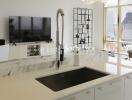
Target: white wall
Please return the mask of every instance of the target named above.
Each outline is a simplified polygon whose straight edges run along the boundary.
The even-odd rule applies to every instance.
[[[11,16],[38,16],[51,17],[52,19],[52,37],[55,38],[56,28],[56,13],[58,8],[62,8],[64,10],[65,14],[65,25],[64,44],[68,46],[72,46],[73,42],[72,36],[73,32],[73,27],[72,23],[73,23],[72,19],[73,13],[72,9],[76,7],[89,8],[93,8],[94,10],[94,31],[95,37],[94,35],[95,41],[95,47],[100,49],[101,48],[102,50],[102,40],[101,42],[102,36],[102,5],[97,3],[97,4],[89,6],[81,2],[81,0],[0,0],[0,38],[2,39],[6,39],[7,41],[8,35],[8,17]]]
[[[8,37],[4,34],[8,34],[7,28],[8,20],[8,16],[38,16],[51,17],[52,19],[52,33],[53,37],[55,36],[56,28],[56,13],[58,8],[60,8],[64,9],[65,15],[65,41],[69,41],[64,43],[71,45],[72,43],[72,29],[73,31],[72,24],[72,9],[75,7],[89,7],[80,1],[82,0],[1,0],[0,3],[0,38],[6,38]]]
[[[103,4],[99,3],[95,3],[93,6],[94,12],[93,11],[94,15],[94,19],[93,17],[94,21],[94,45],[96,49],[103,50],[103,23],[104,25],[103,20],[104,20],[103,17],[104,19],[103,15],[104,17],[103,12]]]

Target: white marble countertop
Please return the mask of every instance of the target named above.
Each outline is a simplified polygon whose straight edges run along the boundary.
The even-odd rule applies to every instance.
[[[54,74],[67,71],[77,69],[82,67],[68,67],[64,66],[59,69],[60,70],[55,70],[54,68],[50,69],[46,69],[44,70],[31,72],[15,76],[6,77],[4,78],[0,78],[0,99],[3,100],[56,100],[59,98],[61,98],[75,93],[86,89],[91,88],[95,86],[104,82],[112,80],[119,77],[123,75],[125,75],[129,73],[132,73],[132,69],[127,68],[120,66],[109,64],[104,65],[106,66],[100,67],[91,67],[94,69],[102,71],[108,73],[112,74],[111,75],[98,79],[92,81],[79,85],[63,90],[59,91],[60,92],[55,92],[51,90],[45,86],[41,84],[37,81],[34,79],[40,77]]]

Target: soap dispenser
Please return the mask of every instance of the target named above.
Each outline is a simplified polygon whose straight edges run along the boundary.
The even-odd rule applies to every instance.
[[[74,59],[73,57],[74,61],[73,65],[74,63],[74,66],[79,66],[80,65],[79,56],[79,52],[78,48],[75,48],[74,51]]]

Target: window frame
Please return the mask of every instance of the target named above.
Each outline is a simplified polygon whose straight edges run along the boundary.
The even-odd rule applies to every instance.
[[[122,29],[121,16],[122,18],[121,13],[121,8],[123,7],[127,7],[125,6],[130,7],[132,7],[132,4],[128,4],[120,5],[120,0],[118,0],[118,5],[116,6],[111,6],[105,7],[105,5],[103,10],[104,18],[104,24],[103,31],[104,29],[103,36],[103,45],[105,50],[106,44],[108,42],[113,42],[117,43],[117,53],[120,54],[121,54],[122,50],[122,30],[121,32]],[[117,8],[118,10],[117,14],[118,13],[117,19],[118,21],[118,29],[117,36],[118,36],[117,39],[118,37],[117,41],[108,41],[106,38],[107,34],[106,30],[107,26],[106,28],[107,20],[107,9],[109,9],[110,8]]]

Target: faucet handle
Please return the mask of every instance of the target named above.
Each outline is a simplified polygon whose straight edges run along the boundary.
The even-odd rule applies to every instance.
[[[60,65],[60,61],[58,59],[57,63],[57,67],[55,68],[59,69]]]
[[[61,62],[64,61],[64,49],[62,47],[60,50],[60,60]]]

